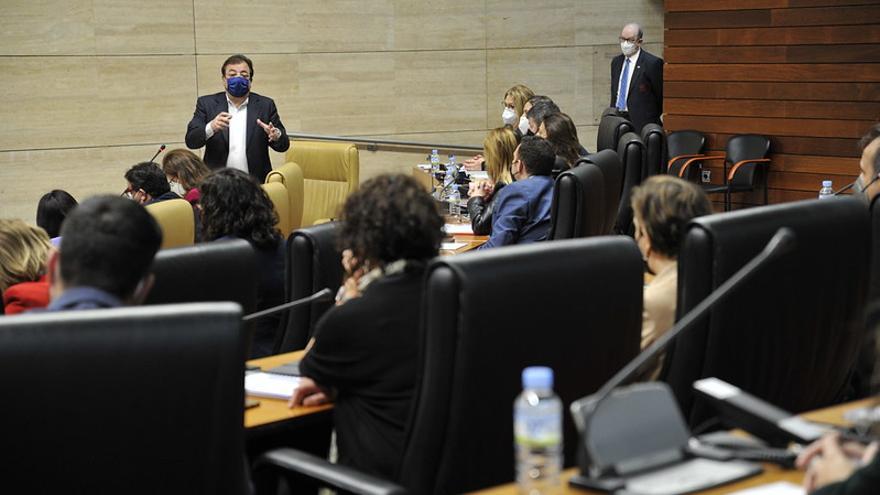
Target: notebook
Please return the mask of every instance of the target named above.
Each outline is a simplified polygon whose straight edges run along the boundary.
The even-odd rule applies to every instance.
[[[300,377],[260,372],[245,375],[245,390],[246,394],[259,397],[282,399],[289,399],[300,382]]]

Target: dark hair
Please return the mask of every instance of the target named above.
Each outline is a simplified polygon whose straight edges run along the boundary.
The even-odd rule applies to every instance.
[[[533,106],[540,103],[554,103],[550,97],[543,95],[536,95],[527,100],[528,104],[529,103]]]
[[[181,149],[170,150],[163,158],[162,169],[165,174],[176,177],[183,187],[187,190],[193,189],[198,186],[200,180],[211,171],[196,154],[186,149]]]
[[[533,121],[537,127],[540,125],[548,115],[561,112],[560,108],[552,101],[541,101],[533,103],[532,107],[527,114],[527,118]]]
[[[165,175],[159,165],[154,162],[142,162],[130,168],[125,174],[125,178],[132,186],[134,190],[142,189],[154,199],[170,191],[170,187]]]
[[[545,117],[543,123],[547,135],[547,139],[553,147],[556,155],[563,157],[569,166],[573,166],[580,157],[581,146],[579,141],[575,124],[567,114],[563,113],[553,113]]]
[[[339,242],[340,249],[351,249],[357,264],[352,270],[363,267],[367,263],[382,266],[397,260],[415,260],[424,261],[437,256],[443,233],[443,221],[431,196],[412,177],[402,174],[384,174],[364,182],[359,189],[350,195],[344,204],[341,217],[342,221]]]
[[[633,189],[631,199],[632,208],[651,244],[651,248],[661,254],[671,258],[676,258],[688,223],[694,218],[712,213],[711,203],[701,187],[673,176],[663,175],[652,176],[652,177]]]
[[[202,213],[202,226],[205,240],[214,240],[227,236],[233,236],[247,240],[259,249],[275,248],[282,237],[277,227],[278,218],[271,200],[255,179],[248,174],[236,169],[223,168],[212,172],[203,179],[200,186]]]
[[[157,223],[144,207],[130,200],[113,196],[97,196],[88,199],[74,209],[68,216],[61,230],[60,265],[61,277],[66,287],[86,286],[100,289],[124,299],[133,294],[139,282],[148,272],[162,241],[162,233]]]
[[[56,189],[47,193],[40,198],[37,209],[36,220],[37,225],[45,230],[50,238],[58,237],[60,233],[62,223],[71,210],[78,204],[75,198],[66,191]]]
[[[254,78],[254,73],[253,64],[251,60],[246,56],[242,54],[236,54],[227,58],[224,62],[221,67],[221,75],[225,77],[225,68],[229,65],[244,63],[248,64],[250,75],[249,79],[252,81]]]
[[[529,175],[551,175],[555,162],[555,153],[551,144],[546,140],[537,136],[524,136],[519,147],[519,157]]]

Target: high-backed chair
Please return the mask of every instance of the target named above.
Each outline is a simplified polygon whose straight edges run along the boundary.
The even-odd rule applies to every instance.
[[[695,183],[701,183],[700,171],[703,165],[698,161],[691,161],[685,169],[684,164],[694,157],[700,156],[704,153],[706,138],[702,133],[694,130],[682,130],[672,132],[668,135],[666,140],[667,152],[666,173],[676,176]]]
[[[289,238],[287,244],[287,271],[285,277],[286,292],[290,301],[306,297],[324,288],[329,288],[335,293],[342,283],[343,273],[341,262],[341,253],[338,248],[337,241],[340,224],[335,221],[296,230]],[[312,334],[317,320],[332,306],[333,302],[319,302],[290,309],[282,323],[283,333],[281,337],[278,352],[287,352],[304,348]]]
[[[759,177],[763,178],[763,196],[764,204],[768,203],[768,190],[767,173],[770,160],[767,156],[770,149],[770,141],[768,137],[759,135],[748,134],[732,136],[727,142],[725,155],[716,155],[690,159],[704,161],[717,160],[724,161],[723,185],[703,185],[705,193],[724,193],[724,210],[728,212],[731,208],[731,196],[733,192],[750,191],[754,189]]]
[[[193,208],[190,203],[183,199],[171,199],[150,204],[146,206],[147,211],[153,216],[161,228],[163,236],[161,249],[192,245],[195,238],[195,220]]]
[[[586,237],[606,234],[603,230],[604,224],[604,177],[601,170],[593,163],[585,161],[577,166],[562,173],[556,178],[553,194],[551,213],[551,225],[549,239],[553,240]]]
[[[302,169],[304,180],[304,202],[301,226],[310,226],[317,222],[336,218],[346,197],[359,186],[359,162],[357,146],[350,143],[311,141],[295,141],[286,156],[288,162],[295,162]]]
[[[524,367],[539,364],[551,367],[555,373],[554,389],[564,402],[564,412],[572,401],[593,392],[638,352],[641,324],[642,271],[641,256],[631,238],[599,237],[515,246],[433,260],[426,275],[421,335],[420,368],[415,399],[396,481],[412,494],[460,493],[514,480],[512,400],[521,390],[520,374]],[[320,459],[302,458],[286,465],[336,486],[358,486],[357,493],[381,493],[369,490],[373,477],[356,475]],[[564,466],[576,464],[577,435],[568,413],[564,415]],[[485,309],[510,306],[511,297],[525,306],[520,310],[489,311]]]
[[[856,199],[837,198],[830,200],[811,200],[749,209],[697,218],[689,226],[678,257],[679,261],[677,314],[680,318],[757,254],[780,227],[792,228],[797,238],[795,250],[765,267],[725,301],[715,306],[696,328],[678,338],[668,352],[661,378],[671,385],[692,427],[713,416],[714,409],[692,395],[692,383],[699,378],[717,377],[789,411],[800,412],[829,405],[840,399],[861,343],[861,325],[868,282],[868,262],[870,255],[870,228],[867,207]]]
[[[617,216],[622,189],[623,179],[623,172],[620,159],[616,151],[610,150],[604,150],[583,158],[576,163],[580,164],[586,162],[595,164],[602,172],[604,181],[603,190],[603,203],[602,212],[604,218],[601,231],[603,236],[612,233]]]
[[[632,236],[634,232],[633,223],[633,212],[630,203],[631,190],[641,183],[643,178],[645,155],[645,146],[638,134],[630,132],[621,136],[618,145],[617,152],[623,167],[623,181],[617,214],[613,231],[617,234]]]
[[[273,208],[278,218],[277,228],[285,238],[291,231],[291,225],[290,202],[287,188],[282,183],[276,182],[267,182],[261,185],[261,186],[266,193],[273,205]]]
[[[6,378],[0,382],[0,393],[14,401],[14,407],[4,407],[0,413],[3,442],[4,485],[26,493],[246,494],[244,453],[241,309],[231,302],[32,314],[0,319],[0,370]]]
[[[601,118],[597,136],[597,151],[607,150],[616,150],[619,138],[628,132],[634,132],[634,127],[630,121],[617,115],[610,114]]]
[[[289,210],[290,212],[290,232],[283,233],[287,237],[292,231],[301,227],[304,202],[304,179],[302,170],[300,166],[293,162],[287,162],[282,166],[271,171],[266,178],[266,183],[277,182],[282,183],[287,189],[290,202]]]
[[[870,268],[870,280],[869,299],[880,301],[880,195],[874,197],[870,204],[872,243],[872,256]]]
[[[641,138],[645,146],[645,158],[642,175],[644,179],[653,175],[662,174],[666,174],[666,160],[664,159],[666,151],[666,135],[663,129],[660,125],[653,123],[645,125],[641,132]]]
[[[163,304],[189,302],[218,301],[232,301],[238,303],[246,314],[256,310],[257,279],[257,263],[254,250],[247,241],[238,239],[199,244],[192,246],[158,251],[151,270],[155,277],[155,283],[146,300],[146,304]]]

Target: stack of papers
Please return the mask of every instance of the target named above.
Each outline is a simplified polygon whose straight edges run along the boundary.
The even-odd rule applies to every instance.
[[[473,231],[470,223],[462,223],[460,224],[444,224],[444,232],[448,235],[463,234],[467,234],[472,235]]]
[[[282,399],[289,399],[300,382],[300,377],[296,376],[290,376],[268,373],[258,372],[245,375],[245,394],[260,397]]]
[[[447,243],[441,243],[440,250],[445,250],[454,251],[463,247],[467,246],[467,243],[461,242],[449,242]]]

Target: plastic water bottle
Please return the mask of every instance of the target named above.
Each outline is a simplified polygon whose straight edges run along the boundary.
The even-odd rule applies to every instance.
[[[447,196],[447,198],[449,209],[449,215],[453,217],[457,217],[460,212],[459,207],[460,193],[456,184],[453,183],[449,186],[450,190]]]
[[[458,171],[458,168],[456,162],[456,158],[454,154],[448,154],[447,172],[452,171],[453,175]]]
[[[553,371],[547,367],[536,366],[525,368],[522,373],[523,392],[517,397],[514,406],[514,427],[516,451],[516,465],[517,481],[520,493],[528,495],[540,495],[559,493],[561,489],[559,476],[562,464],[562,403],[553,391]]]
[[[828,180],[822,180],[822,188],[820,189],[818,199],[825,199],[833,197],[832,181]]]
[[[431,153],[430,159],[431,167],[432,174],[438,172],[440,168],[440,160],[439,155],[437,149],[433,149]]]

